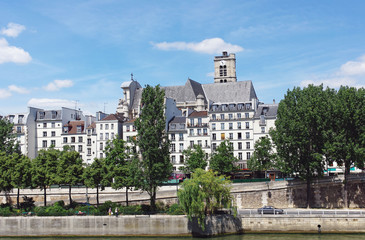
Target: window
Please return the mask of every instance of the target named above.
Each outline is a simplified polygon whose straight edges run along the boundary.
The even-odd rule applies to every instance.
[[[207,135],[207,129],[205,127],[203,130],[203,135]]]
[[[198,144],[201,148],[202,146],[202,140],[198,140]]]
[[[179,146],[179,150],[181,153],[184,149],[184,147],[183,143],[180,143]]]
[[[229,129],[233,129],[233,123],[229,123]]]
[[[114,124],[111,124],[111,128],[113,131],[114,127]]]
[[[51,140],[51,146],[56,146],[56,141],[55,140]]]
[[[71,150],[74,151],[75,151],[75,146],[73,145],[71,145]]]
[[[194,141],[190,141],[190,147],[193,148],[194,146]]]
[[[261,127],[261,133],[265,133],[265,127]]]
[[[68,127],[66,125],[64,128],[63,126],[63,131],[64,133],[68,133]]]
[[[43,133],[43,137],[47,137],[47,132],[45,130]]]
[[[175,141],[175,134],[172,134],[170,135],[171,141]]]
[[[249,118],[249,113],[245,113],[245,118]]]
[[[103,133],[100,133],[100,140],[103,140]]]
[[[87,140],[87,145],[90,146],[91,144],[91,139],[89,137]]]
[[[190,129],[189,131],[189,135],[192,136],[194,135],[194,129]]]
[[[103,150],[103,143],[100,143],[100,150]]]
[[[224,140],[225,138],[225,133],[221,133],[221,140]]]
[[[47,141],[45,140],[42,141],[42,146],[43,148],[47,148]]]
[[[238,159],[240,160],[244,159],[242,157],[242,152],[239,152],[238,155]]]
[[[75,137],[71,137],[71,142],[74,143],[75,143]]]
[[[100,158],[103,158],[103,153],[100,153]]]
[[[40,118],[40,119],[44,119],[45,117],[45,112],[39,112]]]
[[[129,132],[130,130],[130,126],[128,124],[126,127],[126,131]]]
[[[176,144],[171,144],[171,152],[176,152],[175,145]]]
[[[241,122],[237,122],[237,129],[241,129]]]
[[[212,139],[215,140],[216,140],[216,134],[214,132],[212,135]]]
[[[205,140],[205,147],[208,147],[208,140]]]
[[[250,133],[248,132],[246,132],[246,139],[250,139]]]
[[[77,128],[77,133],[81,133],[82,131],[82,126],[78,125]]]
[[[182,155],[180,155],[180,164],[183,164],[184,162],[184,156]]]
[[[78,140],[79,142],[83,142],[83,137],[79,137]]]
[[[52,122],[51,125],[52,128],[55,128],[55,122]]]
[[[249,129],[249,122],[246,122],[245,125],[246,125],[246,129]]]
[[[171,156],[171,163],[173,163],[173,165],[176,161],[176,156],[172,155],[174,156]]]
[[[212,145],[212,149],[215,150],[216,150],[216,143],[213,143]]]
[[[216,120],[216,114],[212,114],[212,119],[215,120]]]
[[[43,123],[43,128],[47,128],[47,123]]]
[[[21,127],[19,125],[17,128],[17,133],[21,133]]]
[[[197,135],[200,136],[201,136],[201,129],[197,129]]]
[[[109,138],[109,133],[105,133],[105,140],[108,140]]]
[[[238,142],[238,149],[241,150],[242,148],[242,142]]]
[[[131,141],[130,140],[130,136],[127,136],[127,142]]]
[[[111,133],[111,139],[114,139],[114,133]]]
[[[237,118],[240,119],[241,119],[241,113],[237,113]]]
[[[52,111],[52,119],[55,119],[57,115],[57,112],[56,111]]]
[[[239,132],[237,135],[238,140],[239,139],[242,139],[242,133]]]
[[[198,118],[198,125],[201,126],[202,124],[202,119],[200,118]]]
[[[190,121],[190,125],[193,126],[194,126],[194,118],[191,118]]]
[[[24,115],[19,115],[18,118],[18,124],[21,124],[23,120]]]
[[[229,139],[231,139],[232,141],[233,137],[233,133],[229,133]]]
[[[63,143],[67,143],[67,137],[64,137],[63,139]]]
[[[225,119],[224,114],[220,114],[220,119],[223,120]]]
[[[91,129],[88,129],[87,133],[88,131],[88,135],[91,135]]]
[[[247,156],[247,160],[249,160],[251,157],[251,153],[249,152],[247,152],[246,155]]]
[[[231,120],[233,119],[233,114],[229,114],[228,116],[230,121]]]
[[[82,145],[78,145],[78,152],[81,153],[83,148],[82,149]]]
[[[246,149],[250,149],[250,142],[246,142]]]
[[[212,130],[216,130],[216,124],[214,123],[212,123]]]
[[[225,128],[224,124],[225,125],[226,124],[222,123],[221,124],[221,130],[224,130]]]
[[[183,133],[179,133],[179,139],[180,141],[184,140]]]
[[[103,124],[100,124],[100,130],[104,129],[103,128]]]
[[[56,136],[56,135],[55,131],[52,131],[51,134],[52,137]]]
[[[109,124],[105,124],[105,130],[108,130],[109,128]]]
[[[88,148],[87,151],[87,155],[91,155],[91,148]]]

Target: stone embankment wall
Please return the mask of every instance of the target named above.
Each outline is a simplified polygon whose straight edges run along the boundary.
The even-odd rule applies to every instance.
[[[261,215],[236,218],[226,215],[207,217],[206,228],[203,232],[197,225],[196,221],[190,222],[186,216],[176,216],[152,215],[150,216],[121,216],[117,217],[101,216],[47,217],[0,217],[0,236],[192,236],[208,236],[233,233],[263,233],[267,232],[288,233],[315,233],[319,232],[326,233],[365,233],[365,218],[360,216],[345,217],[331,216],[296,216],[292,215],[260,216]]]
[[[257,208],[266,205],[272,205],[279,208],[287,208],[306,207],[306,183],[302,181],[271,181],[273,182],[250,183],[245,183],[233,184],[232,189],[238,208]],[[343,208],[343,178],[326,178],[315,181],[311,184],[310,206],[314,208]],[[349,203],[350,208],[361,208],[365,207],[365,178],[361,176],[354,176],[349,182]],[[101,203],[109,200],[109,201],[125,203],[125,193],[124,189],[116,191],[110,188],[104,190],[99,192],[99,198]],[[176,196],[177,189],[176,186],[165,186],[160,188],[157,194],[157,200],[169,205],[177,201]],[[47,202],[50,204],[56,201],[63,200],[68,203],[68,188],[52,188],[47,190]],[[139,191],[129,191],[129,200],[133,204],[149,203],[149,197],[147,193]],[[26,189],[20,191],[21,196],[25,195],[34,199],[37,205],[43,205],[43,192],[38,189]],[[72,188],[72,199],[79,202],[86,202],[86,188]],[[0,200],[3,204],[9,199],[14,205],[16,202],[16,189],[14,192],[6,193],[1,192],[0,196]],[[88,189],[88,196],[92,204],[96,204],[96,189]]]

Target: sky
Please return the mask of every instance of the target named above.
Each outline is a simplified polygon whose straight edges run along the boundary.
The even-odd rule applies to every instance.
[[[236,54],[236,68],[238,81],[252,80],[259,101],[266,103],[278,102],[284,98],[286,92],[294,87],[304,87],[310,84],[322,84],[334,88],[344,85],[359,87],[365,87],[365,1],[361,0],[244,0],[219,0],[194,1],[161,0],[157,1],[141,0],[92,0],[88,1],[60,0],[20,0],[14,1],[0,0],[0,115],[27,112],[28,106],[51,110],[63,107],[80,108],[86,114],[94,114],[98,111],[115,113],[118,102],[122,97],[121,83],[130,80],[132,74],[142,86],[159,84],[163,86],[184,85],[188,77],[203,84],[213,83],[214,57],[221,55],[223,50]]]

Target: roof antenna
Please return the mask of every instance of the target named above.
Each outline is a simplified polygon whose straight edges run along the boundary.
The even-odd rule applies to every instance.
[[[134,81],[133,77],[133,73],[131,73],[131,80]]]

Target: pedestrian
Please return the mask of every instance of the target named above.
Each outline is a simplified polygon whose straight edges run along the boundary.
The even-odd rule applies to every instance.
[[[110,217],[112,213],[112,211],[111,206],[108,211],[109,215]]]
[[[116,206],[115,210],[115,214],[117,218],[118,216],[118,208]]]

